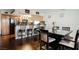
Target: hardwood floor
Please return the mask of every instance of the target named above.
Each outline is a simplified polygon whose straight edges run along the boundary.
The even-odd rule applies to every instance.
[[[38,41],[36,42],[32,42],[23,44],[23,45],[18,47],[17,50],[40,50],[40,45]]]
[[[7,51],[8,47],[8,44],[11,38],[16,36],[14,35],[2,35],[4,36],[0,36],[0,45],[1,43],[0,48],[1,49],[5,50],[6,49]]]
[[[38,36],[33,37],[31,38],[27,38],[15,40],[15,35],[7,35],[3,36],[0,36],[0,50],[40,50],[40,44],[38,38]]]
[[[20,39],[16,40],[15,37],[15,35],[7,35],[3,36],[0,36],[0,50],[40,50],[40,43],[39,36],[32,37],[28,38]],[[62,50],[64,49],[62,49],[63,47],[63,46],[59,46],[57,50]],[[65,48],[64,50],[70,50],[72,49]],[[55,49],[50,49],[53,50]],[[52,43],[51,45],[53,45]],[[43,49],[42,48],[42,50],[43,50]]]

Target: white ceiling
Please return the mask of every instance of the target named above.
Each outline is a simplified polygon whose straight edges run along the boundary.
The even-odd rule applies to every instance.
[[[49,13],[56,12],[67,11],[79,11],[79,9],[41,9],[38,11],[45,13]]]
[[[30,9],[32,13],[33,10],[33,12],[38,11],[42,13],[47,13],[58,12],[62,11],[71,10],[79,11],[79,9]],[[5,11],[10,12],[13,10],[11,9],[0,9],[0,12],[7,12]]]

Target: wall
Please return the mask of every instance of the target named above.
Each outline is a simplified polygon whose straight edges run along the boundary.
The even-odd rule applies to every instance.
[[[59,25],[61,29],[62,26],[67,26],[71,27],[71,30],[79,29],[79,10],[75,10],[71,9],[72,10],[61,10],[54,12],[49,12],[45,13],[45,21],[47,25],[47,27],[51,28],[52,27],[52,23],[53,21],[57,23],[56,24],[58,27]],[[52,16],[50,17],[47,16]]]

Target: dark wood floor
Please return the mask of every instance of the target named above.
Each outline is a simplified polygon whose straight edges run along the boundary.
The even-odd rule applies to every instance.
[[[37,36],[29,38],[25,38],[16,40],[15,37],[15,35],[6,35],[4,36],[0,36],[0,49],[3,50],[40,50],[40,48],[39,37]]]
[[[4,36],[0,36],[0,50],[40,50],[40,43],[39,36],[38,35],[33,37],[28,38],[18,39],[16,41],[15,36],[16,35],[6,35]],[[64,47],[64,50],[71,50],[71,49],[61,46],[59,46],[57,50],[63,50]],[[52,43],[51,45],[53,45]],[[53,48],[52,50],[54,50]]]

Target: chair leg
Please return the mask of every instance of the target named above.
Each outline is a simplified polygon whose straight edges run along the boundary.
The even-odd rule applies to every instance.
[[[46,49],[48,50],[48,42],[46,45]]]

